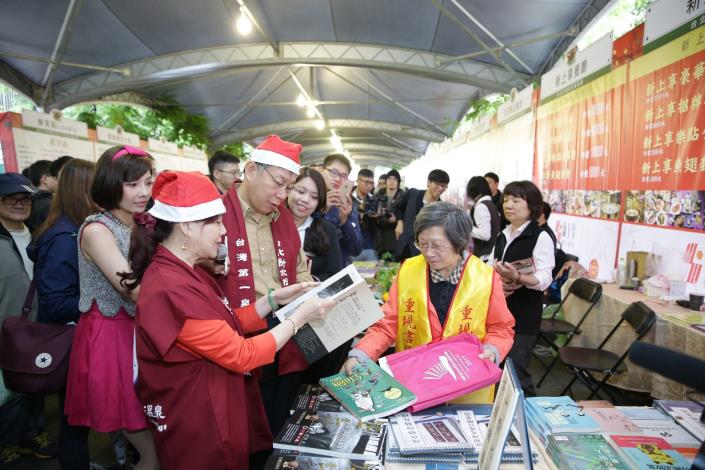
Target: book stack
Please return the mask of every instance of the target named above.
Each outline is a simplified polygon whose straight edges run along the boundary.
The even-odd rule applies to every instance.
[[[622,412],[609,402],[600,400],[594,401],[578,401],[577,404],[583,408],[585,412],[597,422],[600,427],[600,431],[604,433],[619,434],[641,434],[641,429]]]
[[[295,451],[274,450],[264,467],[265,470],[281,470],[297,468],[302,469],[350,470],[384,470],[381,462],[373,461],[355,460],[327,457]]]
[[[411,464],[464,464],[475,465],[479,464],[479,456],[487,434],[487,429],[493,405],[465,405],[463,406],[442,406],[416,413],[400,413],[390,418],[389,440],[385,462]],[[510,433],[501,459],[502,463],[522,463],[523,459],[521,443],[517,437],[519,433],[515,431]],[[538,455],[534,452],[532,460],[537,461]]]
[[[639,427],[642,435],[656,437],[664,439],[671,447],[679,452],[687,458],[692,460],[696,455],[701,444],[699,440],[694,437],[677,422],[657,409],[649,407],[636,407],[618,406],[617,408]]]
[[[603,469],[608,470],[626,470],[630,468],[616,451],[601,434],[576,433],[566,434],[554,434],[547,436],[546,451],[557,467],[561,469],[584,470]]]
[[[684,458],[680,453],[671,447],[666,440],[658,437],[627,435],[611,435],[609,436],[614,445],[615,449],[622,455],[627,462],[635,468],[681,470],[687,470],[691,468],[691,463]]]
[[[600,427],[596,421],[586,413],[583,407],[574,402],[570,397],[564,396],[560,397],[533,397],[525,399],[528,424],[544,445],[548,447],[548,437],[554,434],[583,434],[600,432]]]
[[[660,400],[654,400],[654,407],[662,411],[676,421],[701,442],[705,440],[705,425],[700,419],[703,412],[703,405],[690,401]]]

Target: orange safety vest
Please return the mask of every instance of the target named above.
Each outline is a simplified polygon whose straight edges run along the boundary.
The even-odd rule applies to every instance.
[[[430,302],[428,284],[428,266],[422,254],[404,261],[400,269],[397,282],[398,290],[398,316],[397,333],[395,349],[401,351],[430,343],[432,338],[428,306]],[[449,307],[442,333],[443,338],[465,333],[470,333],[477,336],[481,342],[486,334],[486,322],[490,296],[492,291],[493,269],[474,256],[470,256],[467,260]],[[452,403],[492,403],[494,396],[494,386],[490,386],[455,399]]]

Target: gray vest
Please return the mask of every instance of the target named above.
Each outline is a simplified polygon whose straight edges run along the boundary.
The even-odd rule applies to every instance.
[[[94,301],[103,315],[109,317],[116,316],[120,308],[124,307],[127,313],[134,318],[135,312],[135,303],[124,298],[112,285],[96,265],[85,257],[80,248],[80,242],[84,228],[91,223],[102,223],[112,232],[118,247],[123,256],[127,259],[129,248],[131,229],[107,212],[94,214],[86,218],[79,231],[78,241],[79,245],[78,258],[80,289],[79,310],[83,313],[89,311]]]

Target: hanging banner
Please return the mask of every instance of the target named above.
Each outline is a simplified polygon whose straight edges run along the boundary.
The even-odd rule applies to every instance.
[[[120,145],[128,145],[136,147],[140,147],[140,137],[136,134],[126,132],[119,126],[113,129],[100,126],[96,127],[98,141],[100,142],[114,144],[111,146]]]
[[[50,133],[66,135],[79,138],[88,139],[88,129],[85,123],[64,118],[60,111],[54,111],[50,113],[43,113],[25,109],[22,112],[22,127],[35,129],[41,132],[45,131]]]
[[[705,25],[705,1],[699,0],[658,0],[650,5],[646,13],[644,35],[644,50],[648,52],[655,49],[696,28]]]
[[[612,37],[609,33],[584,50],[571,49],[552,69],[541,77],[541,101],[545,102],[553,97],[576,89],[610,70],[612,59]]]
[[[94,156],[93,143],[87,140],[73,138],[22,129],[23,128],[13,128],[12,130],[16,160],[18,170],[24,169],[36,161],[41,160],[54,160],[61,156],[66,155],[81,159],[94,160]]]
[[[499,126],[521,115],[531,111],[533,103],[534,91],[533,83],[532,83],[519,92],[513,89],[509,99],[510,100],[500,105],[497,111],[497,122]]]
[[[579,263],[587,269],[589,278],[601,282],[609,282],[613,280],[613,271],[617,249],[619,228],[619,223],[615,221],[594,220],[586,218],[559,214],[551,214],[548,223],[555,233],[557,241],[562,249],[567,253],[579,256]]]
[[[630,114],[632,121],[625,128],[626,146],[624,154],[632,160],[631,170],[624,173],[628,189],[683,190],[704,189],[705,183],[705,108],[701,107],[705,90],[705,26],[694,30],[630,63]]]
[[[537,111],[536,152],[536,177],[542,189],[563,189],[612,190],[619,187],[621,144],[624,121],[625,89],[627,78],[627,67],[621,67],[569,93],[547,102],[543,101]]]

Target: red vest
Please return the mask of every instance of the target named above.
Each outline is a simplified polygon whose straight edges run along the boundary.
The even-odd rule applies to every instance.
[[[271,448],[272,435],[269,429],[256,378],[232,372],[183,350],[176,346],[176,339],[186,318],[223,320],[241,336],[243,331],[238,319],[226,305],[225,297],[211,276],[199,268],[192,269],[164,248],[159,247],[142,279],[136,317],[136,342],[139,371],[136,392],[142,404],[155,440],[155,445],[162,469],[232,469],[247,468],[250,453]]]
[[[253,304],[256,300],[251,255],[242,208],[235,187],[233,187],[221,197],[227,210],[222,219],[227,231],[229,254],[231,265],[228,275],[224,277],[220,276],[217,280],[228,299],[237,307]],[[277,256],[279,279],[282,286],[292,285],[297,282],[296,268],[301,244],[293,217],[289,210],[282,206],[278,208],[280,216],[270,224],[273,242],[273,248]],[[295,341],[289,340],[278,353],[278,376],[307,369],[308,364]]]

